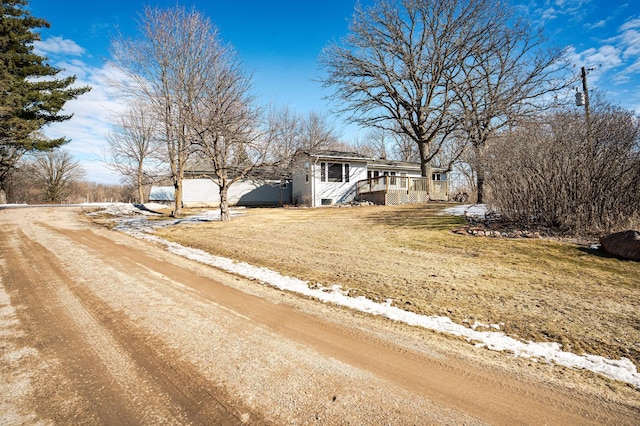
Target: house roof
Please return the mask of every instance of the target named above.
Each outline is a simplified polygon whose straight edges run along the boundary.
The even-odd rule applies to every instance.
[[[401,161],[381,159],[375,159],[367,163],[369,167],[375,169],[401,169],[420,170],[420,164],[418,163]]]
[[[343,160],[359,160],[365,162],[367,162],[374,159],[369,157],[358,154],[354,152],[339,151],[329,150],[320,150],[318,151],[309,151],[304,153],[310,156],[324,159]]]
[[[250,174],[246,176],[246,179],[271,180],[280,180],[288,176],[281,168],[270,166],[260,166],[251,170]],[[190,167],[185,170],[185,177],[189,178],[205,177],[210,178],[215,177],[215,170],[211,162],[200,162],[190,166]],[[229,178],[235,177],[233,170],[229,170]]]
[[[366,162],[368,168],[376,169],[399,170],[409,170],[420,171],[421,168],[420,163],[392,160],[380,159],[376,159],[353,152],[326,150],[321,150],[317,151],[304,152],[308,155],[320,159],[334,160],[351,161],[359,161]],[[441,173],[445,172],[445,168],[436,167],[432,167],[432,171]]]

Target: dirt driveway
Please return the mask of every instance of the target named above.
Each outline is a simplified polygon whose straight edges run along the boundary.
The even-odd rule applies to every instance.
[[[565,384],[552,380],[522,361],[513,361],[503,354],[484,355],[466,343],[290,295],[169,254],[161,248],[91,224],[71,208],[0,209],[0,395],[0,424],[379,424],[516,424],[634,424],[640,416],[639,406],[631,401],[638,391],[623,388],[620,399],[602,394],[576,381],[577,375],[567,369]]]

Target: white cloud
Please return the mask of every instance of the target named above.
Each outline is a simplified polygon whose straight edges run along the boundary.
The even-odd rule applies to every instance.
[[[34,52],[39,55],[46,56],[49,54],[68,55],[81,56],[86,50],[74,42],[74,41],[57,36],[53,36],[41,41],[34,42]]]
[[[569,61],[575,66],[574,72],[577,76],[581,67],[596,68],[588,73],[589,87],[606,92],[613,102],[620,103],[623,107],[639,111],[640,95],[638,88],[638,81],[640,74],[640,18],[636,10],[632,11],[636,3],[625,3],[614,6],[598,4],[595,0],[539,0],[526,3],[534,12],[530,15],[542,17],[547,21],[547,27],[555,30],[554,36],[560,44],[565,40],[569,44],[567,52]]]
[[[587,6],[591,0],[556,0],[552,2],[547,2],[543,8],[539,10],[543,20],[551,20],[556,19],[562,15],[571,17],[571,19],[581,20],[586,16],[587,12],[586,4]]]
[[[621,42],[624,47],[624,58],[630,58],[640,56],[640,31],[634,30],[627,30],[622,34],[620,38]]]
[[[588,49],[582,53],[586,63],[598,66],[603,70],[611,69],[622,64],[621,53],[620,49],[618,47],[610,45],[605,45],[598,48],[592,48]]]
[[[594,52],[593,48],[580,53],[584,60],[593,60],[592,64],[598,64],[606,70],[615,68],[615,72],[610,77],[610,81],[616,85],[621,85],[632,84],[640,73],[640,29],[640,18],[630,19],[620,26],[616,35],[604,41],[607,45],[601,47],[598,52]],[[631,97],[636,98],[640,96],[634,93]],[[608,50],[602,50],[607,46]]]
[[[640,73],[640,57],[634,61],[634,62],[627,66],[613,77],[613,81],[617,84],[624,84],[631,83]],[[640,96],[637,92],[634,96]]]
[[[591,30],[600,28],[604,28],[609,19],[603,19],[593,24],[585,23],[584,26],[587,30]]]
[[[596,68],[594,71],[594,80],[597,80],[598,76],[603,73],[617,67],[623,63],[621,50],[617,47],[612,45],[605,45],[598,48],[590,48],[578,53],[573,46],[569,47],[567,51],[568,56],[571,63],[579,67],[583,66]]]
[[[558,12],[555,8],[551,7],[546,9],[542,12],[542,19],[546,21],[546,20],[550,20],[555,19],[558,17]]]
[[[75,99],[66,103],[62,113],[74,115],[70,120],[45,127],[43,131],[45,135],[52,138],[65,137],[71,140],[65,147],[73,154],[74,158],[82,164],[87,173],[87,180],[103,183],[117,183],[121,178],[109,170],[101,161],[106,144],[106,136],[114,123],[116,115],[126,109],[126,103],[118,91],[111,85],[109,81],[123,81],[123,76],[119,71],[109,64],[105,64],[99,67],[92,67],[80,60],[76,59],[71,61],[55,63],[56,66],[65,69],[61,76],[70,75],[77,75],[76,86],[91,86],[91,90]]]
[[[620,27],[621,32],[622,31],[627,31],[625,30],[640,28],[640,18],[636,18],[628,21]]]

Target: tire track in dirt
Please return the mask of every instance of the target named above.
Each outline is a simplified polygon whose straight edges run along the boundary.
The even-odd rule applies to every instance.
[[[45,358],[44,362],[48,367],[44,375],[38,375],[35,380],[32,407],[40,419],[49,419],[57,423],[98,422],[118,424],[133,422],[132,406],[120,394],[98,354],[88,349],[76,323],[66,310],[63,301],[59,300],[54,288],[62,283],[64,277],[45,255],[46,251],[31,242],[23,235],[8,235],[4,233],[0,246],[4,258],[11,261],[2,279],[13,304],[21,307],[18,311],[20,322],[26,330],[26,334],[35,340],[32,344]],[[83,395],[97,395],[101,396],[90,402]]]
[[[205,299],[221,305],[264,326],[282,336],[313,348],[321,353],[372,373],[441,405],[462,411],[491,423],[530,423],[534,418],[536,423],[571,424],[600,424],[604,423],[635,424],[637,413],[623,410],[616,406],[577,395],[563,389],[553,389],[521,382],[510,376],[475,369],[451,359],[440,360],[396,346],[368,334],[302,313],[286,305],[270,303],[206,278],[192,271],[155,258],[125,245],[116,244],[108,238],[89,231],[62,230],[50,229],[86,246],[111,262],[120,264],[128,270],[139,269],[150,269],[174,281],[188,286]]]
[[[5,229],[0,240],[0,254],[11,263],[4,271],[2,282],[11,296],[12,304],[22,305],[20,322],[28,329],[26,334],[36,338],[34,346],[47,357],[46,363],[52,367],[36,384],[31,408],[43,419],[50,419],[57,423],[135,424],[144,423],[185,424],[239,424],[249,419],[256,424],[266,423],[258,417],[222,401],[223,392],[213,386],[188,364],[174,358],[166,347],[142,333],[126,318],[110,309],[96,298],[83,286],[75,283],[58,264],[54,255],[20,231]]]

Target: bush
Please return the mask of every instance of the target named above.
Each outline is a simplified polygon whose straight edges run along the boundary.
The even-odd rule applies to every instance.
[[[583,110],[571,110],[557,111],[538,119],[528,121],[502,134],[488,147],[484,160],[489,171],[488,182],[492,189],[491,202],[505,218],[518,221],[532,221],[567,232],[580,233],[622,230],[640,224],[638,209],[640,199],[640,121],[630,112],[597,99],[592,108],[589,127]]]

